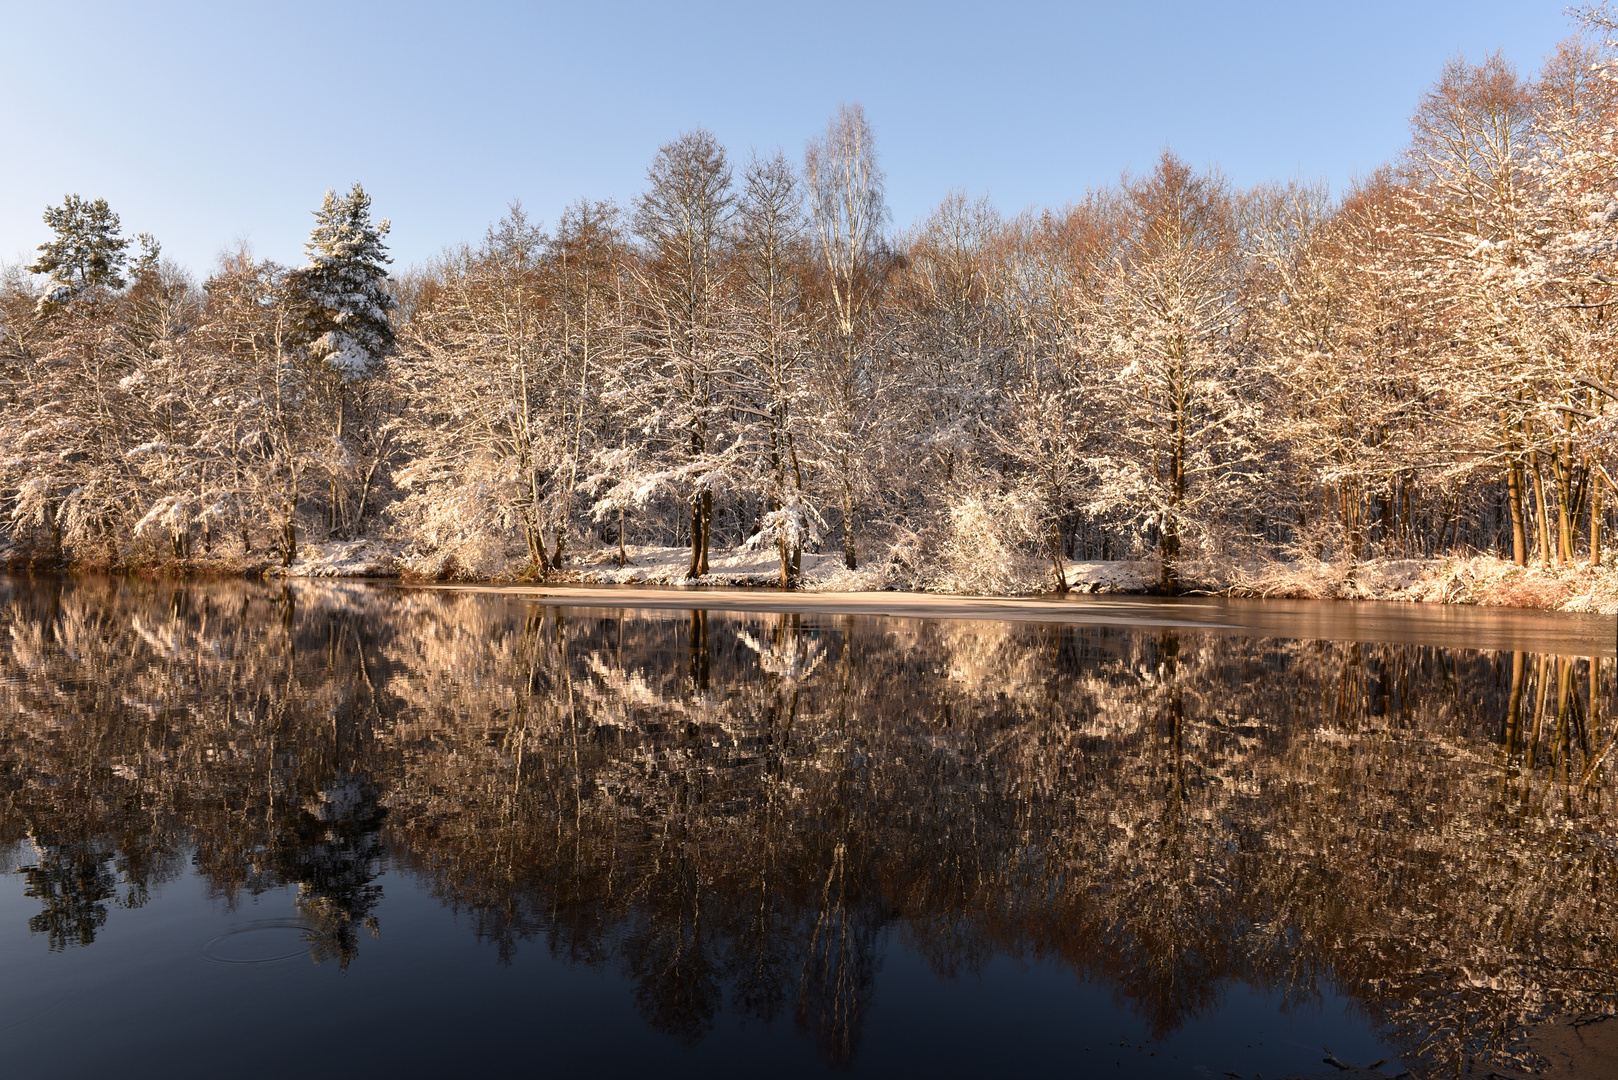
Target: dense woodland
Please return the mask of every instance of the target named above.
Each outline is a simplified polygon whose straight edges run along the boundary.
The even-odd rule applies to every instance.
[[[1034,580],[1065,590],[1064,559],[1146,558],[1170,591],[1218,564],[1494,553],[1526,565],[1601,564],[1614,515],[1618,400],[1612,312],[1618,221],[1618,65],[1599,11],[1529,79],[1501,58],[1451,62],[1416,107],[1406,154],[1340,194],[1302,181],[1240,189],[1167,153],[1150,169],[1063,207],[1005,216],[986,200],[954,193],[912,228],[893,229],[873,129],[859,106],[843,106],[800,155],[735,156],[700,128],[661,146],[629,206],[581,198],[547,229],[516,205],[478,241],[390,277],[385,234],[362,187],[327,196],[299,269],[237,251],[199,281],[164,258],[152,237],[130,241],[107,203],[71,196],[45,215],[52,233],[34,264],[10,267],[0,285],[0,543],[13,562],[124,566],[171,562],[291,563],[302,544],[375,536],[426,575],[549,577],[604,549],[625,560],[636,545],[688,545],[690,576],[706,574],[710,551],[747,544],[778,554],[782,584],[795,584],[805,549],[838,551],[848,568],[880,566],[891,584],[994,589]]]
[[[165,884],[194,872],[223,903],[288,903],[316,959],[365,966],[372,936],[397,933],[378,909],[403,874],[427,886],[502,960],[535,950],[624,973],[646,1022],[688,1043],[703,1039],[723,1012],[794,1023],[838,1065],[855,1059],[872,1000],[883,991],[882,954],[901,940],[943,977],[971,976],[997,955],[1045,959],[1115,991],[1161,1036],[1211,1008],[1234,983],[1279,989],[1304,1006],[1330,985],[1362,1005],[1422,1076],[1459,1076],[1477,1053],[1528,1068],[1521,1032],[1547,1017],[1612,1013],[1615,887],[1612,663],[1593,658],[1229,636],[1179,629],[554,608],[508,597],[320,583],[213,582],[179,585],[103,577],[0,585],[0,863],[24,874],[30,928],[54,949],[105,948],[138,929],[123,909],[161,901]]]

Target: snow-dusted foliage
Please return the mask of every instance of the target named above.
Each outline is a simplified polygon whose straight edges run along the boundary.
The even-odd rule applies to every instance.
[[[1617,463],[1618,58],[1600,11],[1529,80],[1500,58],[1451,62],[1416,107],[1408,151],[1340,196],[1303,182],[1242,190],[1173,156],[1064,208],[1004,217],[986,200],[955,191],[907,231],[890,230],[874,128],[858,105],[842,107],[796,162],[777,152],[736,167],[712,133],[695,129],[660,147],[630,208],[581,199],[544,230],[517,206],[482,239],[395,278],[365,190],[327,194],[299,270],[232,254],[199,286],[165,261],[149,237],[133,261],[110,207],[74,196],[46,214],[54,234],[36,263],[0,279],[0,546],[14,558],[121,563],[206,557],[298,564],[298,545],[384,540],[407,571],[433,576],[645,575],[635,553],[686,549],[685,579],[711,579],[774,555],[781,586],[825,585],[824,560],[838,557],[853,581],[980,592],[1092,587],[1077,565],[1124,559],[1161,589],[1321,580],[1345,595],[1372,588],[1373,566],[1446,555],[1497,556],[1559,575],[1609,564]]]
[[[120,234],[121,222],[104,199],[87,200],[70,193],[59,207],[47,207],[43,220],[55,233],[54,239],[38,247],[39,257],[28,268],[31,273],[44,275],[48,282],[38,299],[38,310],[42,314],[96,287],[118,289],[127,284],[122,272],[127,260],[126,250],[131,241]]]
[[[506,219],[490,230],[481,247],[449,253],[433,273],[434,290],[418,299],[405,334],[412,361],[404,370],[411,398],[429,409],[408,433],[412,459],[398,478],[408,494],[397,511],[436,557],[483,565],[501,548],[498,538],[512,536],[524,541],[532,564],[544,565],[545,488],[559,456],[557,387],[549,375],[537,275],[545,237],[516,205]]]
[[[959,493],[952,497],[930,561],[930,575],[919,584],[949,592],[987,594],[1035,591],[1049,576],[1031,555],[1039,550],[1036,520],[1028,501],[1015,496]]]
[[[387,219],[374,223],[370,217],[371,198],[357,182],[344,197],[327,190],[305,250],[310,263],[289,275],[288,284],[299,310],[304,345],[313,360],[328,365],[344,383],[351,383],[375,373],[395,347],[395,333],[389,315],[398,303],[387,286],[385,237],[391,225]]]

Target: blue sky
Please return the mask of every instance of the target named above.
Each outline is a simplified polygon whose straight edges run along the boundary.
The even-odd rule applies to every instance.
[[[152,231],[180,263],[204,273],[221,250],[245,238],[259,255],[296,262],[323,190],[362,181],[394,228],[390,240],[399,268],[481,234],[515,197],[547,225],[578,196],[631,200],[658,145],[697,125],[709,127],[740,162],[754,148],[797,155],[841,101],[861,101],[876,131],[896,226],[916,221],[953,187],[990,195],[1003,210],[1064,203],[1151,163],[1166,144],[1196,165],[1218,165],[1237,184],[1302,176],[1342,185],[1399,152],[1414,105],[1450,55],[1479,58],[1499,48],[1528,74],[1572,27],[1561,0],[1316,3],[851,3],[341,4],[28,3],[0,0],[0,261],[25,259],[47,235],[39,215],[66,192],[108,198],[129,232]]]

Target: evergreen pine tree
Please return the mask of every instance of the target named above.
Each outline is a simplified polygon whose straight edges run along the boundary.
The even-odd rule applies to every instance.
[[[387,219],[373,223],[370,217],[370,197],[357,182],[345,197],[328,189],[306,248],[309,264],[291,274],[291,292],[301,310],[302,336],[310,360],[329,365],[346,384],[372,374],[395,346],[395,335],[388,313],[398,305],[386,286],[388,257],[383,240],[391,225]]]
[[[41,311],[52,305],[64,304],[93,287],[121,288],[125,283],[122,273],[130,240],[120,235],[121,224],[118,215],[111,211],[105,199],[86,200],[75,194],[68,194],[60,207],[47,207],[42,220],[57,233],[53,240],[38,247],[41,256],[28,268],[30,273],[49,275],[52,284],[38,303]]]

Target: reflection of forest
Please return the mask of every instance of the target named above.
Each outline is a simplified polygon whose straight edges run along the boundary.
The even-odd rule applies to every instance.
[[[943,973],[970,971],[994,953],[1053,956],[1113,986],[1163,1033],[1211,1002],[1231,978],[1307,996],[1327,973],[1436,1069],[1477,1050],[1505,1051],[1527,1023],[1551,1014],[1606,1012],[1618,987],[1613,742],[1611,673],[1565,658],[1060,626],[703,613],[671,617],[548,608],[517,599],[344,587],[10,581],[0,583],[0,838],[41,909],[32,926],[58,947],[92,942],[112,906],[139,904],[188,857],[222,897],[292,884],[318,953],[349,963],[375,910],[382,859],[420,875],[507,957],[531,940],[578,961],[619,965],[633,977],[647,1021],[687,1041],[701,1038],[722,1005],[760,1017],[793,1016],[835,1062],[854,1055],[884,929],[903,934]]]

